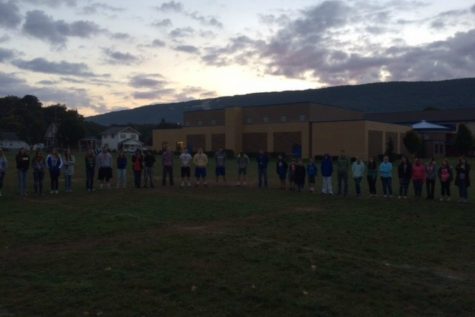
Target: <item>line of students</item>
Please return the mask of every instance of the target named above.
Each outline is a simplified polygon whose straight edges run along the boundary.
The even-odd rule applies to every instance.
[[[439,168],[433,158],[426,165],[417,157],[412,164],[404,155],[396,170],[399,181],[399,199],[407,198],[411,182],[414,188],[414,196],[420,198],[425,184],[428,199],[435,199],[435,182],[440,181],[441,200],[450,200],[451,192],[451,185],[454,180],[459,192],[460,201],[464,202],[468,200],[468,188],[470,184],[470,166],[463,156],[459,159],[454,172],[445,158]],[[374,158],[370,158],[367,163],[358,158],[350,160],[343,151],[334,163],[329,154],[324,155],[320,168],[322,179],[322,193],[333,195],[332,180],[335,164],[337,177],[338,195],[348,196],[348,181],[350,173],[354,181],[356,197],[362,196],[362,184],[365,174],[370,196],[375,196],[377,192],[376,188],[378,174],[381,180],[383,197],[393,196],[393,165],[386,155],[379,165]],[[59,193],[59,178],[62,171],[64,175],[65,191],[71,192],[76,161],[70,150],[66,150],[63,157],[54,149],[45,157],[41,151],[37,151],[31,161],[27,152],[22,148],[16,157],[19,193],[25,197],[27,193],[27,177],[30,164],[33,171],[34,193],[42,195],[45,172],[49,171],[51,194]],[[301,159],[293,159],[288,163],[281,154],[276,161],[276,173],[280,181],[280,188],[299,191],[304,189],[308,177],[308,190],[314,193],[318,168],[314,159],[310,159],[306,167]],[[94,176],[97,169],[100,188],[110,188],[113,174],[113,160],[110,152],[105,148],[97,155],[92,149],[87,152],[84,159],[87,191],[92,192],[94,188]],[[181,187],[191,186],[191,169],[194,165],[195,186],[207,186],[207,174],[208,158],[201,148],[193,157],[185,148],[178,158],[181,170]],[[154,167],[156,160],[152,152],[138,150],[131,156],[131,166],[133,173],[135,187],[154,188]],[[174,185],[173,171],[175,155],[168,147],[162,151],[162,185]],[[116,160],[116,170],[117,188],[127,188],[127,179],[128,159],[125,153],[120,151]],[[270,160],[265,152],[259,151],[256,160],[258,172],[258,188],[264,188],[268,186],[267,168]],[[247,170],[251,161],[247,155],[241,152],[236,157],[238,176],[237,186],[247,185]],[[215,153],[216,183],[221,179],[226,184],[226,153],[222,148]],[[0,148],[0,197],[2,193],[3,181],[7,168],[7,159]]]

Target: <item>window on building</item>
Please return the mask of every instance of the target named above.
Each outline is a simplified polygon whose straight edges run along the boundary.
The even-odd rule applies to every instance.
[[[282,117],[281,115],[281,122],[286,122],[287,120],[287,116],[283,115]]]
[[[122,133],[121,135],[120,133],[120,139],[125,139],[126,138],[126,134]]]

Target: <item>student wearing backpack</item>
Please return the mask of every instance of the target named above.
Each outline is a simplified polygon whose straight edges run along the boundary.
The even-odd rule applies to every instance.
[[[142,153],[140,149],[137,149],[133,155],[132,158],[132,168],[134,175],[134,182],[135,188],[141,188],[141,180],[143,168],[143,157]]]
[[[378,173],[378,167],[376,161],[373,157],[370,157],[368,162],[367,165],[367,178],[369,189],[370,197],[372,197],[376,196],[376,185]]]
[[[30,166],[30,158],[26,151],[26,149],[22,148],[21,148],[16,156],[16,166],[18,174],[18,178],[19,194],[22,196],[27,196],[27,178],[28,170]]]
[[[117,188],[126,188],[127,186],[127,156],[126,156],[124,151],[120,150],[116,160],[117,174]]]
[[[336,164],[337,166],[337,175],[338,191],[337,195],[342,195],[347,196],[348,192],[348,172],[350,165],[350,161],[348,157],[346,156],[344,151],[341,151],[341,153],[337,160]]]
[[[237,161],[238,173],[238,179],[237,186],[241,186],[242,185],[246,186],[247,184],[247,169],[250,163],[250,159],[248,155],[242,152],[240,152],[237,156],[236,163]]]
[[[189,188],[191,185],[190,176],[191,178],[191,164],[193,159],[191,155],[185,147],[179,157],[179,160],[181,164],[181,187],[185,187],[185,181],[187,185]]]
[[[84,158],[85,165],[86,179],[86,188],[88,192],[92,192],[93,190],[94,178],[96,163],[96,157],[95,153],[93,149],[89,149]]]
[[[315,191],[315,187],[317,174],[318,169],[314,159],[310,159],[309,163],[307,165],[307,171],[309,186],[309,190],[310,192],[314,192]]]
[[[399,186],[399,199],[403,198],[407,199],[409,185],[412,177],[412,166],[406,156],[402,156],[401,161],[398,167]]]
[[[357,157],[355,161],[353,162],[352,167],[352,175],[354,180],[356,196],[359,197],[361,196],[361,184],[363,177],[365,173],[365,165],[363,161]]]
[[[322,193],[324,194],[328,194],[333,195],[332,184],[333,164],[332,159],[329,154],[324,154],[324,156],[321,164],[322,186]]]
[[[203,184],[203,186],[207,186],[206,178],[207,176],[207,172],[208,158],[206,154],[203,150],[202,148],[199,148],[197,153],[194,155],[193,159],[193,163],[195,166],[195,175],[196,181],[195,186],[199,186],[199,185]]]
[[[425,168],[426,170],[426,186],[427,198],[425,199],[434,200],[435,186],[437,175],[437,164],[434,158],[432,158],[427,164]]]
[[[258,176],[258,184],[259,188],[263,188],[261,187],[267,188],[268,186],[268,179],[267,170],[269,159],[267,154],[262,150],[260,150],[258,156],[257,155]]]
[[[72,192],[72,178],[74,174],[75,170],[75,165],[76,159],[75,161],[75,156],[72,154],[70,149],[67,149],[64,158],[63,167],[64,171],[65,183],[65,191],[68,192]]]
[[[384,156],[383,161],[379,166],[379,173],[381,178],[384,198],[391,198],[392,196],[392,176],[393,166],[391,162],[390,163],[389,158],[386,154],[386,156]]]
[[[279,155],[277,159],[276,166],[276,172],[279,178],[280,182],[280,188],[281,190],[285,190],[286,188],[286,181],[288,169],[288,165],[283,156],[284,155]]]
[[[422,194],[423,185],[426,179],[426,169],[424,165],[419,158],[416,158],[416,159],[412,168],[412,178],[414,189],[416,199],[417,198],[421,198]]]
[[[46,168],[46,162],[43,153],[40,151],[36,151],[35,157],[33,158],[32,165],[33,172],[34,186],[34,190],[35,194],[42,195],[43,193],[43,186],[44,176]]]

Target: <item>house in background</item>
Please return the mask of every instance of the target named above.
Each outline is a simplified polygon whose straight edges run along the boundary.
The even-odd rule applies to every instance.
[[[137,149],[142,149],[143,144],[140,140],[140,133],[136,130],[130,127],[111,127],[104,131],[101,135],[101,146],[107,146],[111,151],[123,150],[129,152],[133,152]]]
[[[17,133],[9,132],[0,132],[0,148],[8,150],[18,150],[22,148],[28,149],[30,148],[29,144],[24,141],[20,140],[16,134]]]
[[[455,131],[452,130],[445,126],[428,122],[423,120],[411,126],[413,130],[419,134],[421,138],[423,143],[424,151],[425,156],[430,157],[442,157],[446,156],[446,150],[447,134],[455,134]]]

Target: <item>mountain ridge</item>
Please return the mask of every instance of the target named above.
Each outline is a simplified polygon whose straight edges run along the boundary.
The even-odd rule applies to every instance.
[[[385,112],[420,111],[429,108],[437,110],[445,110],[475,107],[475,78],[462,78],[449,80],[408,82],[404,81],[337,86],[314,89],[281,91],[277,92],[263,92],[219,97],[215,98],[162,104],[153,104],[89,117],[85,118],[90,121],[105,125],[120,124],[158,124],[162,119],[168,122],[182,122],[183,112],[192,110],[215,109],[239,106],[262,106],[276,104],[310,102],[370,113]]]

